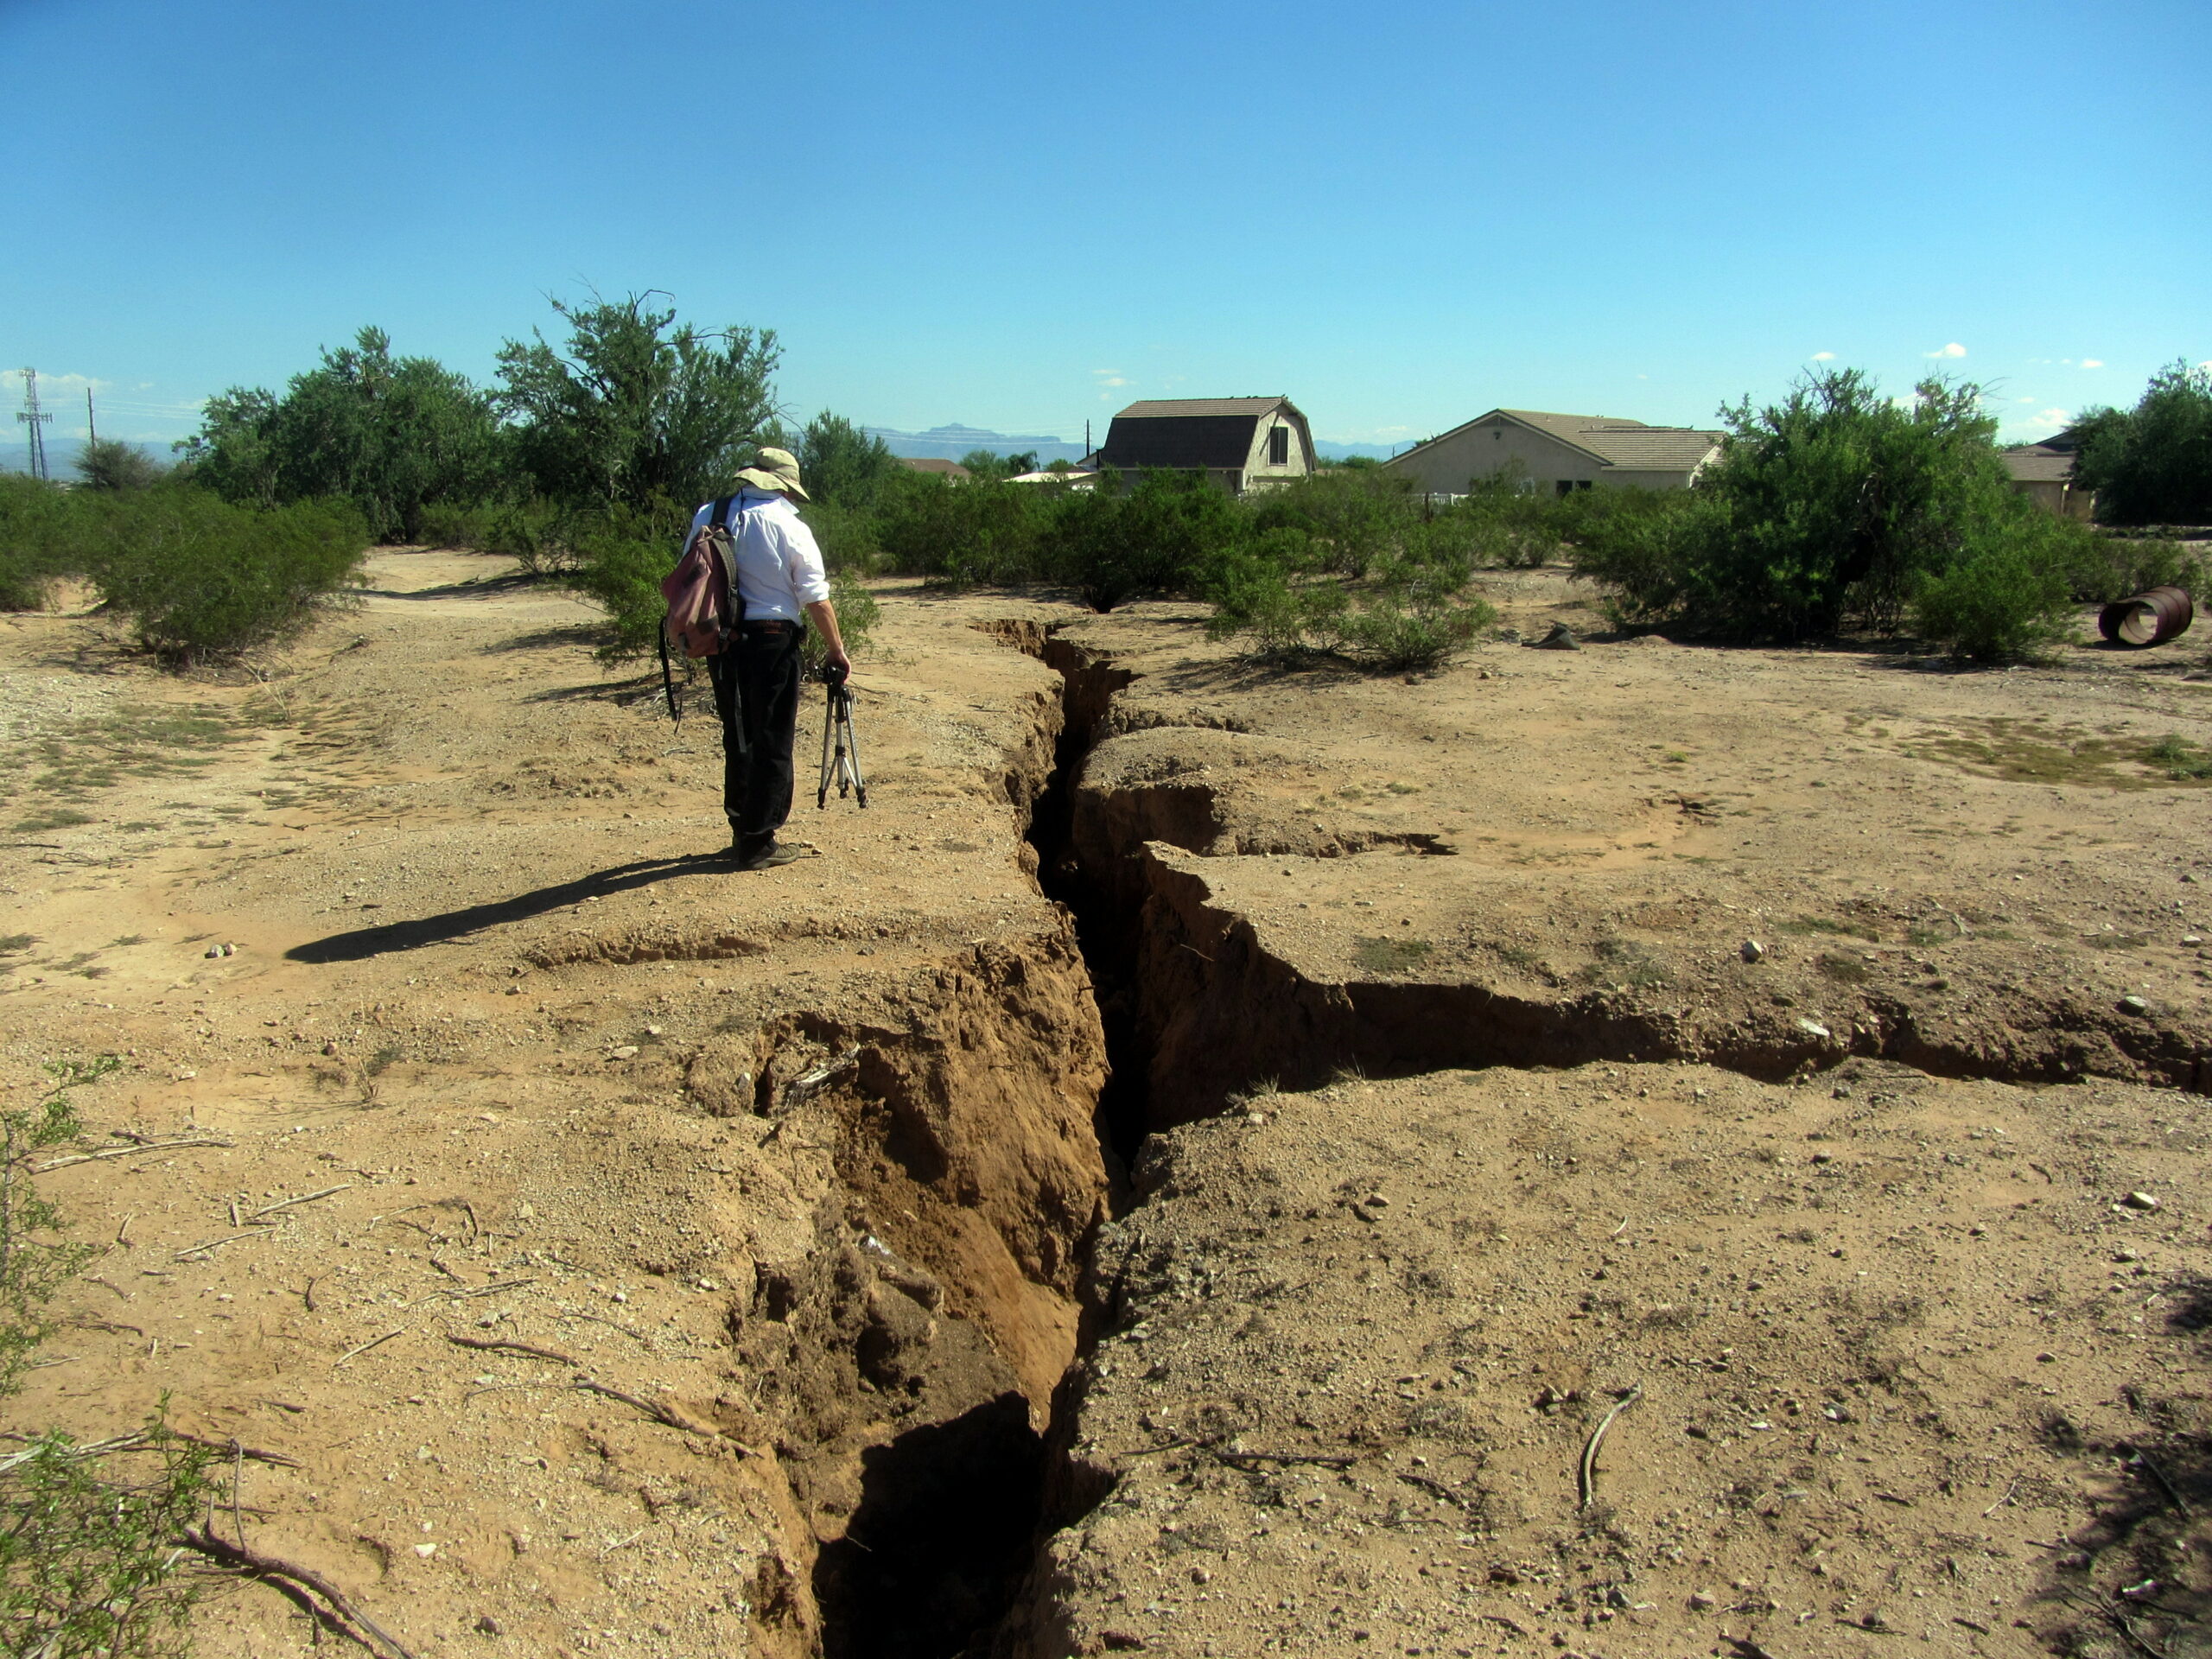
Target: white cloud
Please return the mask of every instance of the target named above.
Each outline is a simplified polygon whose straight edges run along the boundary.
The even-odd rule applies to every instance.
[[[2031,404],[2037,400],[2031,396],[2020,396],[2012,400],[2017,403],[2026,404]]]
[[[1834,352],[1821,351],[1813,353],[1809,360],[1815,362],[1827,362],[1835,360],[1836,355]]]
[[[1967,355],[1967,348],[1961,344],[1955,341],[1947,344],[1939,349],[1924,353],[1929,359],[1962,359]]]
[[[2089,358],[2086,358],[2081,361],[2080,366],[2088,369],[2095,369],[2106,366],[2104,360]]]
[[[1125,386],[1131,383],[1117,369],[1099,369],[1091,372],[1100,385],[1110,388]]]
[[[2073,365],[2075,360],[2069,358],[2068,359],[2063,359],[2058,361],[2063,365]]]
[[[79,398],[87,388],[97,393],[110,390],[112,382],[74,373],[63,373],[38,370],[37,382],[42,398],[73,391]],[[11,397],[21,397],[23,383],[22,370],[0,370],[0,391]]]
[[[2041,410],[2033,417],[2034,424],[2063,427],[2071,421],[2070,412],[2062,408],[2052,407]]]

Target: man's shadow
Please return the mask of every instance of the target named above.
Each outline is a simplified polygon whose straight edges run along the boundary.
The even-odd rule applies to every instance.
[[[722,852],[642,861],[608,868],[507,899],[475,905],[424,918],[353,930],[298,945],[285,953],[287,960],[314,963],[352,962],[457,940],[482,931],[677,876],[731,867],[731,854]]]

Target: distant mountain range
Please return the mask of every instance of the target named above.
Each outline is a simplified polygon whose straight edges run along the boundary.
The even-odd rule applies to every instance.
[[[58,482],[75,482],[79,478],[74,466],[85,441],[74,438],[54,438],[44,443],[49,476]],[[29,447],[26,442],[0,442],[0,472],[27,473],[29,466]],[[143,442],[136,446],[161,465],[168,466],[176,459],[167,442]]]
[[[1085,452],[1080,442],[1067,442],[1052,435],[1010,435],[953,423],[917,433],[884,428],[864,427],[866,434],[880,439],[895,456],[957,461],[971,452],[982,448],[1001,455],[1034,451],[1041,466],[1054,460],[1081,461]]]

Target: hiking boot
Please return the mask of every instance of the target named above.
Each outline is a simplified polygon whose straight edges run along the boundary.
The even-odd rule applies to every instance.
[[[805,855],[797,846],[772,842],[749,849],[739,849],[737,855],[737,868],[746,872],[768,870],[795,861]]]

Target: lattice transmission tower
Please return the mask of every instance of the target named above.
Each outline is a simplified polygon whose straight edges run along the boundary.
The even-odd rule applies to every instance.
[[[51,414],[40,410],[35,369],[27,367],[22,371],[24,383],[24,409],[16,414],[16,421],[27,428],[28,469],[32,476],[43,480],[49,476],[41,428],[54,419]]]

